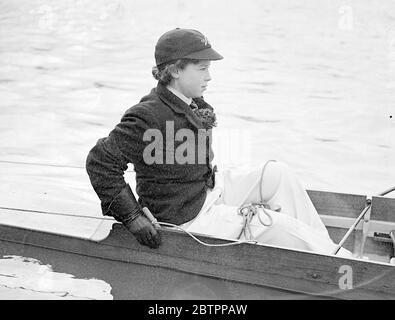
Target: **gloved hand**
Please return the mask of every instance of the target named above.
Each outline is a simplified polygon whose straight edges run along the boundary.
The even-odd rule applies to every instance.
[[[134,218],[126,221],[123,223],[127,230],[131,232],[136,238],[140,244],[148,246],[152,248],[158,248],[161,243],[161,238],[160,234],[156,229],[152,223],[145,217],[143,213],[141,213]]]
[[[146,245],[152,248],[158,248],[161,242],[161,238],[159,233],[154,226],[145,215],[142,208],[137,201],[129,185],[127,184],[112,201],[108,208],[107,213],[123,224],[126,228],[129,231],[134,235],[141,244]]]

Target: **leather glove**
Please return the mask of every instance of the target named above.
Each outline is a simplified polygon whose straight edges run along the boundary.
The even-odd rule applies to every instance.
[[[129,185],[127,184],[113,200],[109,206],[108,209],[109,214],[113,216],[116,220],[122,223],[137,239],[142,244],[154,248],[158,248],[161,242],[161,238],[159,233],[151,222],[146,218]]]
[[[139,214],[138,216],[124,222],[123,223],[127,230],[131,232],[136,238],[140,244],[148,246],[151,248],[158,248],[161,243],[161,238],[160,234],[153,225],[143,214]]]

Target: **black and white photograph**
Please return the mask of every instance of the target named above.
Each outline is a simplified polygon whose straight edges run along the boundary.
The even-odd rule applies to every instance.
[[[0,0],[0,300],[150,300],[140,306],[141,318],[248,317],[249,300],[395,300],[395,2],[391,0],[69,0]]]

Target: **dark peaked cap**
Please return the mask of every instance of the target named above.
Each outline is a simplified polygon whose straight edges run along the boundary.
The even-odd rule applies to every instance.
[[[177,28],[167,32],[160,37],[155,48],[155,55],[156,65],[159,66],[163,64],[183,58],[206,60],[218,60],[223,59],[223,56],[221,55],[212,48],[210,43],[207,38],[199,31],[191,29],[183,29]]]

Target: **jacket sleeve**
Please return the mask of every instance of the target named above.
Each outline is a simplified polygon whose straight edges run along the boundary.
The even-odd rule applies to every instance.
[[[133,193],[130,188],[126,183],[123,176],[127,168],[128,163],[135,163],[139,161],[143,161],[143,154],[144,148],[151,142],[143,141],[144,132],[149,129],[159,128],[159,124],[151,112],[144,106],[138,105],[129,109],[122,118],[120,123],[114,128],[106,138],[99,139],[96,144],[90,151],[86,160],[86,169],[92,185],[100,200],[103,214],[113,216],[116,220],[121,221],[141,209]]]

